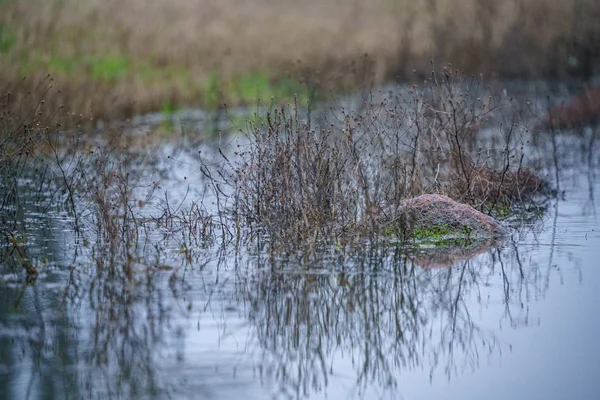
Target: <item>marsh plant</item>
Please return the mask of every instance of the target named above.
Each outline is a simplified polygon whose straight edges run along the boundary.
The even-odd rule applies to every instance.
[[[543,204],[543,193],[548,194],[547,186],[535,170],[535,159],[527,157],[529,133],[520,120],[517,102],[499,96],[479,78],[464,76],[447,67],[439,74],[434,72],[428,80],[407,90],[369,92],[358,104],[337,103],[311,120],[296,103],[287,108],[273,108],[242,134],[243,138],[235,141],[233,157],[224,156],[218,182],[227,189],[228,211],[235,226],[245,228],[252,237],[263,234],[270,241],[281,245],[294,243],[343,242],[356,237],[374,237],[394,230],[406,238],[411,236],[411,228],[403,218],[400,205],[404,199],[424,193],[446,194],[458,201],[469,204],[487,214],[500,218],[522,214]],[[390,229],[393,222],[398,229]]]
[[[47,90],[53,90],[51,79],[44,80],[27,101],[12,102],[10,92],[3,97],[1,174],[3,189],[2,217],[3,255],[23,267],[31,277],[37,274],[36,259],[28,254],[28,226],[23,217],[25,208],[32,206],[42,213],[52,208],[65,215],[78,238],[77,243],[98,258],[106,249],[123,255],[127,265],[150,249],[160,255],[164,244],[177,245],[183,261],[198,260],[197,251],[219,243],[247,244],[268,243],[272,250],[326,244],[343,245],[367,239],[375,241],[393,236],[405,240],[417,238],[409,221],[404,218],[401,205],[405,199],[424,193],[442,193],[498,218],[521,216],[543,205],[548,186],[536,171],[536,160],[528,157],[528,132],[520,121],[519,104],[496,94],[480,78],[464,76],[447,67],[416,86],[393,90],[367,90],[358,102],[340,100],[320,109],[306,109],[296,102],[287,107],[271,107],[256,113],[243,131],[222,141],[210,151],[200,152],[190,159],[197,163],[194,180],[187,180],[187,191],[174,192],[160,184],[169,181],[178,154],[190,154],[191,147],[174,146],[168,155],[150,135],[120,126],[83,134],[76,122],[86,118],[63,112],[60,105],[50,109],[43,99]],[[51,124],[58,116],[69,121],[68,128]]]
[[[27,225],[25,219],[25,204],[31,200],[31,195],[26,195],[23,189],[27,185],[29,194],[36,194],[45,189],[45,183],[48,172],[48,165],[40,161],[40,146],[50,129],[47,124],[58,111],[57,107],[45,104],[44,97],[51,88],[51,80],[47,78],[40,82],[35,90],[19,101],[15,100],[10,89],[1,94],[0,106],[0,237],[4,238],[0,251],[4,260],[8,254],[18,260],[30,276],[37,275],[37,270],[29,256],[27,248]]]
[[[37,91],[30,93],[29,97],[15,101],[9,91],[3,94],[2,101],[0,156],[0,211],[1,261],[18,273],[21,266],[28,276],[34,278],[40,272],[45,256],[38,257],[30,252],[30,245],[34,241],[36,220],[26,217],[32,213],[42,216],[51,211],[65,219],[69,228],[74,232],[75,248],[89,252],[100,264],[104,264],[103,256],[119,254],[124,267],[136,264],[133,260],[139,258],[150,244],[150,237],[162,236],[166,240],[176,236],[176,240],[183,249],[202,247],[213,238],[212,222],[201,202],[191,202],[184,210],[178,200],[171,200],[168,193],[159,193],[159,181],[168,173],[154,155],[157,144],[147,140],[147,136],[126,135],[121,128],[103,130],[101,137],[82,133],[79,127],[83,116],[74,116],[63,111],[61,106],[47,105],[44,99],[49,91],[54,90],[51,78],[40,81]],[[68,122],[68,129],[54,122],[57,118]],[[152,209],[144,208],[145,204],[153,204]],[[186,257],[193,257],[189,251]]]

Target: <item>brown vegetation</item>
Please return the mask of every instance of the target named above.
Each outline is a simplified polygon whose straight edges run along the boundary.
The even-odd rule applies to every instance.
[[[247,135],[248,144],[241,145],[236,153],[241,159],[237,162],[224,161],[221,176],[233,193],[230,200],[236,224],[251,230],[253,235],[263,233],[273,244],[310,243],[335,240],[347,241],[349,237],[369,237],[395,235],[409,238],[413,232],[405,230],[403,200],[425,193],[447,194],[455,200],[472,205],[486,214],[504,218],[531,208],[537,210],[537,196],[549,193],[541,178],[525,167],[530,161],[526,156],[519,126],[514,121],[495,134],[498,139],[494,148],[481,149],[479,136],[472,127],[484,125],[491,115],[507,105],[497,101],[493,95],[483,101],[480,96],[485,88],[476,79],[464,78],[446,69],[442,76],[435,75],[421,87],[414,87],[412,91],[379,99],[375,97],[367,98],[358,111],[334,110],[321,116],[318,127],[303,120],[298,109],[278,109],[255,125]]]
[[[512,205],[527,202],[540,193],[548,191],[548,185],[539,175],[527,168],[518,168],[514,170],[507,169],[503,170],[496,170],[483,166],[473,169],[470,182],[463,176],[458,177],[450,186],[448,194],[453,197],[470,203],[485,213],[497,207],[504,208],[502,214],[508,214]]]
[[[0,150],[0,185],[4,194],[0,208],[0,233],[11,240],[3,245],[3,258],[9,258],[33,276],[37,269],[27,253],[27,228],[20,209],[32,191],[50,206],[59,208],[70,215],[77,234],[125,257],[134,257],[140,242],[154,231],[169,231],[163,235],[177,235],[182,254],[191,259],[195,251],[215,242],[266,243],[281,251],[320,244],[358,244],[367,240],[410,239],[414,233],[401,223],[403,201],[424,193],[448,194],[455,200],[473,205],[486,214],[503,217],[537,207],[537,195],[545,194],[542,180],[525,167],[529,164],[519,124],[494,122],[498,127],[495,145],[481,150],[481,130],[491,118],[514,118],[509,106],[490,94],[479,78],[465,78],[446,67],[441,75],[433,74],[423,85],[389,94],[375,92],[365,96],[358,107],[349,109],[340,105],[324,110],[313,110],[317,117],[308,119],[300,107],[273,107],[266,114],[258,115],[250,128],[210,155],[198,154],[198,184],[206,189],[201,199],[182,206],[181,197],[173,203],[167,190],[150,217],[143,207],[162,191],[147,175],[160,176],[164,167],[157,160],[159,142],[155,143],[128,135],[122,128],[104,130],[102,137],[88,138],[75,130],[66,130],[48,123],[62,109],[49,107],[43,97],[50,82],[45,82],[24,101],[16,102],[8,92],[3,98]]]
[[[289,75],[311,87],[340,89],[412,75],[412,70],[428,71],[431,58],[439,65],[449,62],[468,73],[484,73],[490,76],[518,75],[522,76],[590,74],[598,57],[600,7],[596,1],[535,0],[526,2],[514,0],[502,2],[469,0],[456,3],[443,0],[352,2],[337,0],[295,2],[290,0],[210,1],[126,1],[25,0],[0,4],[0,87],[12,86],[23,76],[30,76],[29,84],[13,92],[21,96],[49,72],[55,77],[61,89],[49,100],[65,104],[69,111],[90,116],[123,115],[159,109],[165,105],[206,104],[211,102],[208,80],[215,71],[225,80],[254,71],[266,71],[272,79]],[[227,92],[226,83],[216,102],[240,102],[239,97]]]
[[[584,125],[600,123],[600,88],[586,88],[580,96],[573,98],[570,101],[563,105],[553,107],[548,111],[548,115],[542,126],[546,128],[557,129],[566,129]]]

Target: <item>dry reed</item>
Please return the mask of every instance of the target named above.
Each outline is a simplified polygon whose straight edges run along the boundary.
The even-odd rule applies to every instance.
[[[215,70],[226,79],[256,71],[266,71],[273,78],[288,76],[322,88],[350,88],[412,75],[412,70],[427,71],[429,59],[435,58],[438,64],[450,62],[456,67],[470,73],[484,73],[490,76],[590,75],[599,56],[600,33],[597,22],[600,17],[600,6],[593,0],[575,1],[549,0],[493,2],[472,0],[454,3],[443,0],[410,2],[397,0],[369,3],[338,0],[294,2],[289,0],[253,0],[241,3],[230,0],[217,2],[181,0],[148,2],[135,0],[125,2],[90,0],[83,2],[57,0],[44,2],[27,0],[0,4],[0,88],[26,75],[37,79],[50,71],[60,83],[63,92],[50,100],[65,104],[69,111],[97,117],[107,115],[125,115],[159,109],[165,104],[207,104],[207,80]],[[225,92],[224,102],[240,101]]]

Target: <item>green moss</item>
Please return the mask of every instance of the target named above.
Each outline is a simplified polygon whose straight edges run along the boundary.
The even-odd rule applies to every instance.
[[[495,206],[493,210],[492,210],[495,215],[496,216],[500,218],[504,218],[508,217],[511,213],[511,209],[509,205],[508,205],[504,203],[500,202],[495,205]]]
[[[441,238],[433,240],[427,240],[419,243],[423,245],[428,245],[436,247],[469,247],[472,243],[471,239],[466,237],[444,237],[446,238]]]
[[[443,236],[452,234],[453,232],[448,225],[444,224],[445,225],[436,225],[428,227],[423,227],[421,226],[417,227],[413,230],[412,237],[418,240],[431,239],[435,239],[442,238]]]
[[[432,245],[437,247],[446,246],[468,246],[471,242],[471,237],[472,227],[465,225],[459,229],[453,228],[445,224],[426,227],[420,226],[415,228],[412,234],[412,238],[416,240],[421,244],[428,245]]]

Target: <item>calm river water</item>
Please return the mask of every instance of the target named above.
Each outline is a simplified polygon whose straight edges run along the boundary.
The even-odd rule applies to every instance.
[[[308,258],[298,255],[272,257],[258,248],[233,249],[213,247],[198,251],[190,263],[182,262],[181,242],[155,237],[168,255],[158,256],[156,248],[140,251],[149,258],[137,260],[134,279],[124,268],[107,268],[124,261],[106,256],[101,266],[88,246],[76,246],[68,216],[30,205],[24,218],[36,233],[34,251],[45,257],[43,272],[34,284],[26,285],[18,275],[6,270],[0,278],[0,399],[29,399],[152,398],[165,399],[370,398],[409,399],[600,399],[600,188],[600,156],[590,128],[581,137],[568,133],[558,136],[559,197],[552,200],[545,215],[537,222],[517,228],[505,244],[444,268],[423,268],[405,257],[398,248],[367,248],[347,254],[337,248],[327,248]],[[188,161],[181,161],[172,176],[188,179],[198,176]],[[553,169],[545,171],[551,181],[556,178]]]

